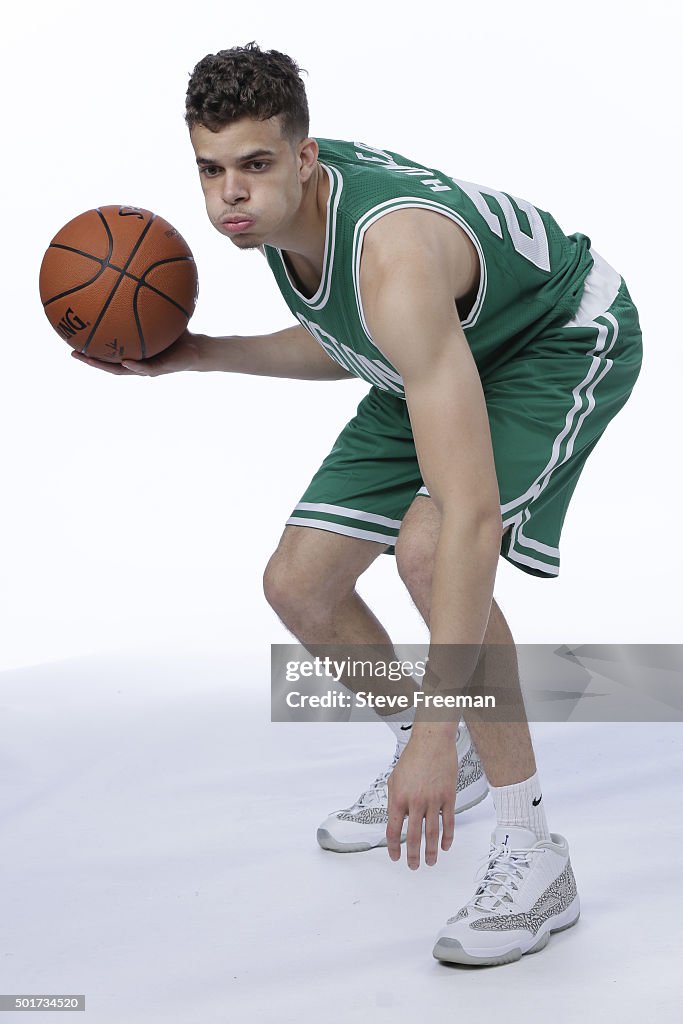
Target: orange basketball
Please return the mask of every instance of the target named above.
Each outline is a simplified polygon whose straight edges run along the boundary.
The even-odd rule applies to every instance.
[[[197,297],[197,270],[190,248],[175,228],[161,217],[147,210],[129,206],[105,206],[82,213],[64,226],[51,241],[42,262],[39,281],[40,296],[46,314],[54,329],[73,348],[92,357],[113,362],[144,359],[155,355],[173,343],[184,330],[194,310]]]

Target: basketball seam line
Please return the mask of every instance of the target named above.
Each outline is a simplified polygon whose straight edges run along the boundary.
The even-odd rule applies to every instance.
[[[145,280],[146,275],[152,270],[171,262],[193,261],[193,256],[181,256],[168,258],[150,265],[140,278],[108,261],[109,257],[103,259],[75,248],[57,243],[51,243],[50,248],[55,247],[81,255],[100,264],[100,269],[91,279],[54,296],[43,304],[44,308],[55,301],[88,286],[93,283],[108,269],[133,280],[137,283],[136,296],[140,286],[147,287],[176,306],[189,319],[192,314],[163,291]]]
[[[45,308],[52,303],[86,287],[95,282],[104,272],[107,268],[108,265],[103,262],[105,261],[98,261],[102,264],[99,270],[95,273],[93,277],[78,285],[54,296],[42,304],[44,309]],[[63,246],[54,246],[61,248],[68,248]]]
[[[190,320],[193,310],[189,312],[170,296],[145,280],[150,272],[158,267],[169,263],[190,260],[194,262],[193,257],[184,257],[171,257],[152,264],[146,269],[141,278],[137,279],[137,286],[135,292],[136,299],[141,287],[146,287],[153,291],[174,305]]]
[[[118,278],[102,308],[98,317],[81,351],[84,355],[85,354],[95,332],[106,312],[123,278],[123,272],[122,272]],[[127,269],[136,254],[155,219],[157,215],[153,214],[141,233],[130,254],[124,266],[123,271]],[[144,350],[142,357],[144,359]]]
[[[54,297],[43,304],[44,309],[51,303],[91,284],[99,278],[110,264],[111,257],[113,253],[113,236],[105,217],[98,208],[96,212],[100,218],[104,226],[106,232],[108,244],[108,252],[103,262],[93,255],[60,243],[51,243],[49,248],[53,247],[75,252],[85,257],[94,259],[101,263],[100,269],[92,279],[72,289],[70,289]]]

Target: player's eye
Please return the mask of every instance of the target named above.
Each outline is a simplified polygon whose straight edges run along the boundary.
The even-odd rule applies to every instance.
[[[255,160],[250,162],[249,166],[258,171],[262,170],[268,166],[268,162],[261,160]]]
[[[206,165],[200,168],[200,174],[210,178],[217,176],[221,169],[214,165]]]

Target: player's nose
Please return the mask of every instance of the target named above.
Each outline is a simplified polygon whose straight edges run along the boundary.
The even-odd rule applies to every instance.
[[[248,196],[248,192],[245,181],[242,176],[234,174],[226,173],[223,178],[222,186],[223,185],[221,197],[226,204],[232,205],[245,200]]]

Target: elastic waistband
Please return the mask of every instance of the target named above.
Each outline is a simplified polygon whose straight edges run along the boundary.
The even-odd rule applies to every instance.
[[[590,253],[593,259],[594,263],[585,281],[583,293],[579,307],[573,317],[565,326],[570,327],[586,326],[593,322],[595,317],[607,312],[615,300],[622,282],[621,275],[602,258],[592,247]]]

